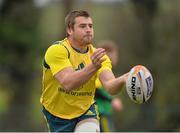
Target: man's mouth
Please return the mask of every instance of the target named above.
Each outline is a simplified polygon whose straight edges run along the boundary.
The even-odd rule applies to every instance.
[[[92,35],[86,35],[83,37],[92,37]]]

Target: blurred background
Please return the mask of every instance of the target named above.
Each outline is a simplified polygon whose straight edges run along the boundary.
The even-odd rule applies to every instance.
[[[119,50],[119,65],[113,70],[118,76],[130,70],[134,65],[141,64],[147,67],[152,73],[154,80],[154,88],[153,95],[147,103],[140,105],[133,103],[129,98],[125,89],[118,95],[122,100],[124,107],[123,112],[114,112],[113,118],[117,131],[180,131],[180,41],[180,0],[0,0],[0,131],[47,131],[46,123],[41,112],[41,106],[39,100],[41,93],[42,62],[45,51],[54,41],[61,40],[65,37],[64,16],[71,10],[88,10],[93,19],[95,34],[94,44],[102,40],[113,40],[118,44]]]

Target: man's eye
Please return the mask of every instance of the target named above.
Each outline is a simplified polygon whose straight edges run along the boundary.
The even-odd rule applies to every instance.
[[[90,28],[94,27],[92,26],[94,25],[89,25]]]
[[[87,26],[85,25],[80,25],[81,28],[85,28]]]

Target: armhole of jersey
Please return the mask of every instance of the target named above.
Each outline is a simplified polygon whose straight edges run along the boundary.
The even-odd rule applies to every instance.
[[[50,69],[50,67],[46,62],[44,58],[43,62],[43,66],[48,69]]]
[[[52,44],[59,44],[65,47],[68,53],[68,58],[70,58],[70,53],[67,47],[63,44],[62,45],[62,41],[57,41]]]
[[[62,44],[62,47],[63,45],[66,49],[68,53],[68,58],[70,58],[70,53],[68,49],[65,45]]]

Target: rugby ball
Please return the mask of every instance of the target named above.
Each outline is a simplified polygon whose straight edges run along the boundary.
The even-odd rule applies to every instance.
[[[146,67],[141,65],[136,65],[138,66],[134,66],[130,71],[128,77],[126,81],[126,89],[127,93],[132,101],[136,103],[141,104],[145,102],[151,97],[153,90],[153,80],[152,76],[150,72]]]

